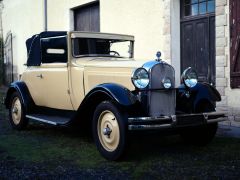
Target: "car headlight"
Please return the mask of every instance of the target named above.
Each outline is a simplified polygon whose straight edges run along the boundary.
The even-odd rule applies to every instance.
[[[188,69],[185,69],[181,77],[182,82],[188,87],[191,88],[195,86],[196,86],[196,85],[198,81],[198,77],[196,71],[190,67],[186,68]]]
[[[164,88],[168,89],[171,88],[172,84],[170,79],[168,78],[164,78],[162,81],[162,83],[164,87]]]
[[[132,82],[136,88],[141,89],[143,89],[147,87],[149,83],[149,75],[146,69],[142,68],[139,68],[134,71],[131,80],[132,78]]]

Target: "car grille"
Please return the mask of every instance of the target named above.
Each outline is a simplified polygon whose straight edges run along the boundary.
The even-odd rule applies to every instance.
[[[168,78],[171,80],[173,87],[171,88],[174,88],[175,84],[175,73],[173,67],[168,64],[164,63],[159,63],[154,66],[151,70],[150,75],[150,81],[149,88],[154,90],[152,90],[148,92],[149,114],[150,116],[155,117],[163,115],[173,115],[175,114],[176,100],[176,94],[175,89],[170,89],[166,90],[163,86],[162,81],[164,78]],[[162,89],[160,90],[155,90],[157,89]]]

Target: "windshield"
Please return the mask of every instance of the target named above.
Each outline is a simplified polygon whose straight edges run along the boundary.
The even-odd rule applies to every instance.
[[[73,54],[75,57],[88,56],[102,56],[119,57],[119,58],[123,57],[132,58],[133,56],[133,41],[127,40],[106,39],[89,38],[74,38],[73,41]]]

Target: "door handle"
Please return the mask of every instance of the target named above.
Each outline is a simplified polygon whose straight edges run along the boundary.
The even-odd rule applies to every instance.
[[[43,77],[43,75],[42,74],[35,76],[38,77],[42,79]]]

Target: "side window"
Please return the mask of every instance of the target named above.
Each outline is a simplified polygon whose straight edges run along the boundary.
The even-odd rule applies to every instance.
[[[62,36],[58,37],[42,38],[41,39],[41,62],[44,63],[66,63],[67,61],[67,40],[66,36]]]
[[[99,54],[97,55],[104,54],[109,54],[110,44],[109,40],[102,39],[88,38],[75,38],[77,39],[73,39],[74,49],[74,56],[87,55],[94,55]]]

